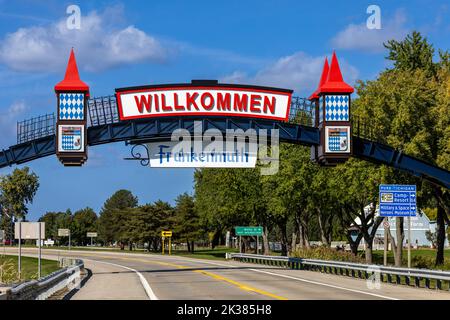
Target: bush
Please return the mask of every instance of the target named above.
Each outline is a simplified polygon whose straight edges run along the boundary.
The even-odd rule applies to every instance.
[[[0,283],[7,284],[13,283],[14,282],[18,280],[18,272],[13,260],[9,259],[7,259],[2,262],[0,260]]]
[[[413,256],[411,259],[411,266],[412,268],[433,269],[446,270],[450,270],[450,262],[449,260],[445,260],[444,265],[439,266],[435,267],[435,259],[431,257],[423,256]],[[403,265],[407,265],[407,258],[405,259],[404,257],[403,261]]]
[[[311,259],[328,260],[340,261],[360,263],[365,263],[365,261],[361,255],[354,256],[351,252],[342,251],[338,251],[328,247],[322,246],[314,248],[306,249],[298,249],[292,253],[292,256],[295,257]]]

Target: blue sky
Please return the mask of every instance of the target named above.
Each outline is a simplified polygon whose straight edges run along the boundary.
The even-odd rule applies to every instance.
[[[358,79],[373,79],[378,72],[389,66],[382,43],[388,39],[400,39],[413,30],[420,30],[437,48],[450,49],[450,6],[447,1],[248,1],[80,1],[76,2],[54,1],[0,1],[0,147],[5,148],[15,143],[16,121],[55,111],[56,103],[53,86],[63,78],[70,48],[74,46],[82,79],[89,84],[92,97],[113,94],[116,87],[161,83],[184,82],[201,78],[232,82],[275,86],[292,89],[300,96],[309,95],[317,85],[324,57],[336,49],[346,82],[352,84]],[[134,192],[142,204],[160,199],[171,202],[181,192],[192,192],[193,169],[150,169],[122,159],[129,156],[129,149],[122,144],[110,144],[89,149],[89,161],[82,168],[64,168],[53,155],[27,164],[40,178],[40,188],[30,209],[29,219],[36,219],[46,211],[73,210],[89,206],[98,212],[106,198],[118,189],[125,188]],[[66,29],[66,8],[73,3],[81,8],[81,30]],[[381,10],[381,30],[369,30],[366,26],[367,6],[377,4]],[[10,173],[13,168],[0,169],[0,174]]]

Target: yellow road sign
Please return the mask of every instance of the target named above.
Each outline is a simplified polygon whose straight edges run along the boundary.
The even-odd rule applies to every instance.
[[[161,236],[164,237],[172,237],[172,231],[161,231]]]

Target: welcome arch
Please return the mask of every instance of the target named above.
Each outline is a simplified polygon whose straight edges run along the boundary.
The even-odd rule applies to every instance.
[[[203,132],[209,129],[217,129],[224,133],[229,129],[254,129],[258,134],[260,129],[269,130],[278,129],[281,142],[299,144],[311,147],[313,159],[323,165],[334,165],[347,159],[351,156],[396,168],[450,189],[450,172],[433,164],[425,162],[377,141],[370,126],[360,124],[351,117],[351,95],[353,88],[344,82],[335,53],[330,66],[325,62],[318,89],[308,99],[292,96],[293,90],[244,85],[221,84],[214,80],[195,80],[187,84],[159,85],[116,89],[116,95],[94,98],[90,97],[89,87],[80,80],[73,49],[69,60],[64,80],[55,86],[57,97],[57,114],[38,117],[18,123],[17,144],[0,151],[0,168],[27,162],[54,154],[67,166],[79,166],[88,160],[88,147],[109,143],[124,141],[128,143],[159,141],[169,141],[174,129],[185,129],[194,134],[194,121],[201,121]]]

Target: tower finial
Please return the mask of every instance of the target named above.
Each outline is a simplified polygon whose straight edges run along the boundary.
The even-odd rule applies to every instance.
[[[317,99],[319,98],[318,94],[320,91],[321,86],[324,84],[328,76],[329,70],[329,66],[327,57],[325,57],[325,59],[324,63],[320,80],[317,88],[313,94],[307,99],[310,100]]]
[[[89,90],[89,86],[80,79],[77,65],[73,47],[72,47],[69,58],[64,79],[55,86],[55,91],[68,90],[83,90],[81,91]]]
[[[319,89],[318,93],[353,93],[354,89],[351,86],[344,82],[342,75],[337,57],[334,50],[333,53],[329,70],[327,78],[325,82]]]

